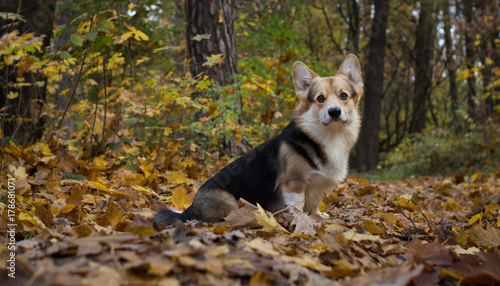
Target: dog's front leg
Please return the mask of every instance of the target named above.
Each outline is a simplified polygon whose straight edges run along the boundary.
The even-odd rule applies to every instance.
[[[283,184],[281,184],[281,190],[284,203],[286,207],[293,206],[299,210],[304,212],[305,198],[305,193],[307,185],[305,181],[299,177],[295,177],[287,180],[285,179]],[[291,208],[288,210],[291,211]]]

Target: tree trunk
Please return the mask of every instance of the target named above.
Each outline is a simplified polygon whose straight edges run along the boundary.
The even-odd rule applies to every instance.
[[[463,0],[463,11],[465,18],[467,24],[465,28],[465,36],[466,58],[466,62],[468,71],[467,84],[467,97],[469,118],[475,121],[477,113],[477,98],[476,94],[475,77],[472,71],[473,67],[474,69],[475,55],[474,40],[471,29],[472,27],[472,18],[473,0]]]
[[[232,0],[186,0],[185,5],[185,9],[187,20],[186,34],[189,57],[191,59],[190,70],[193,77],[202,74],[208,75],[210,79],[213,79],[215,85],[220,86],[231,84],[232,80],[231,76],[237,72],[237,55],[235,45],[235,41]],[[224,54],[224,62],[211,67],[203,66],[209,56],[219,54]],[[210,34],[210,39],[205,39],[198,41],[192,39],[197,35],[202,35],[204,34]]]
[[[348,39],[346,47],[348,52],[352,52],[356,53],[359,52],[360,23],[360,16],[359,5],[357,1],[346,1],[347,9],[347,16],[342,9],[343,5],[340,0],[337,0],[337,5],[339,12],[344,20],[348,26]]]
[[[417,30],[416,46],[415,69],[414,95],[413,106],[413,115],[410,124],[410,133],[416,133],[420,132],[425,128],[428,105],[432,84],[432,78],[434,45],[436,33],[435,24],[433,20],[434,2],[433,0],[424,0],[420,1],[420,9],[419,20]]]
[[[493,70],[493,66],[489,63],[487,59],[491,59],[492,55],[491,50],[495,49],[495,46],[489,47],[490,40],[489,39],[492,33],[496,31],[496,25],[493,25],[493,29],[490,29],[488,25],[484,21],[478,21],[481,23],[478,27],[481,33],[481,37],[480,44],[478,47],[478,52],[479,58],[481,62],[482,68],[481,70],[482,74],[482,79],[483,93],[482,98],[485,98],[485,112],[487,117],[491,117],[493,113],[493,109],[495,105],[493,97],[494,97],[493,89],[489,88],[491,82]],[[490,7],[486,1],[481,1],[476,3],[476,11],[478,19],[480,19],[489,15],[493,13],[488,11]],[[494,10],[496,7],[496,5],[493,3],[492,7]]]
[[[16,82],[15,70],[13,66],[5,66],[0,72],[1,81],[8,84],[3,84],[3,88],[0,88],[0,107],[4,107],[8,103],[8,108],[5,112],[9,114],[6,118],[3,130],[3,136],[10,137],[14,137],[22,143],[32,142],[42,137],[45,119],[42,112],[46,97],[46,78],[40,74],[26,73],[22,76],[32,85],[19,88],[15,88],[8,85]],[[0,1],[0,12],[16,13],[22,15],[26,21],[17,23],[13,26],[11,20],[0,19],[0,36],[14,28],[19,30],[19,34],[33,32],[36,36],[45,35],[43,41],[42,52],[37,54],[38,58],[43,55],[43,51],[49,44],[52,36],[54,15],[56,0],[11,0],[9,1]],[[15,99],[7,101],[6,96],[9,90],[19,92],[19,96]],[[38,86],[34,84],[37,82],[44,82],[43,86]],[[20,118],[24,120],[15,120]]]
[[[370,37],[369,47],[368,62],[365,67],[365,87],[366,95],[364,100],[363,119],[361,137],[357,147],[357,162],[359,171],[364,171],[376,169],[378,160],[381,102],[383,94],[384,67],[386,38],[386,32],[388,21],[388,13],[389,5],[388,0],[375,0],[375,12],[372,24],[372,33]]]
[[[452,113],[452,123],[456,132],[460,129],[459,124],[457,120],[457,110],[459,109],[458,98],[458,92],[456,67],[455,62],[453,58],[454,52],[453,44],[451,36],[451,17],[449,13],[449,0],[444,0],[443,11],[444,33],[446,53],[446,65],[448,73],[449,87],[449,91],[451,103]]]

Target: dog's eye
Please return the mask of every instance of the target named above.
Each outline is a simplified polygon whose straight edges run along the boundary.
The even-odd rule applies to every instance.
[[[319,95],[317,98],[317,101],[320,103],[322,103],[326,100],[324,96],[323,95]]]
[[[341,93],[339,97],[340,97],[340,99],[344,101],[348,99],[348,95],[347,94],[343,92],[344,93]]]

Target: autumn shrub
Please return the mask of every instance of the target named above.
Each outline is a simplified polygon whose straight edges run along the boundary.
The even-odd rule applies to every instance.
[[[413,175],[429,175],[437,173],[443,173],[451,171],[458,172],[467,172],[471,167],[487,170],[494,168],[500,158],[500,154],[497,151],[500,144],[500,139],[495,134],[499,127],[497,124],[491,122],[466,132],[454,133],[452,130],[436,127],[429,128],[420,133],[405,138],[393,151],[388,154],[386,159],[383,163],[384,172],[394,178],[405,177]]]

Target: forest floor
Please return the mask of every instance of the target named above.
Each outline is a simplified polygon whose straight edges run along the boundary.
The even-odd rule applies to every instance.
[[[185,187],[183,192],[172,192],[164,188],[182,179],[179,173],[156,174],[147,164],[134,173],[123,168],[113,168],[98,160],[90,164],[52,153],[42,145],[27,152],[12,146],[5,152],[12,155],[6,174],[15,184],[17,195],[15,268],[9,268],[9,241],[7,180],[3,181],[0,250],[1,285],[291,285],[421,285],[500,284],[500,173],[408,178],[396,181],[370,181],[351,177],[323,199],[319,208],[328,215],[327,219],[307,215],[295,210],[272,215],[257,206],[241,201],[241,208],[229,215],[224,223],[210,224],[192,221],[165,228],[158,232],[153,228],[152,217],[157,208],[166,205],[188,205],[197,186]],[[15,270],[15,279],[6,277]],[[163,177],[178,177],[171,182]],[[166,196],[168,202],[157,203]],[[82,175],[73,175],[77,168]]]

